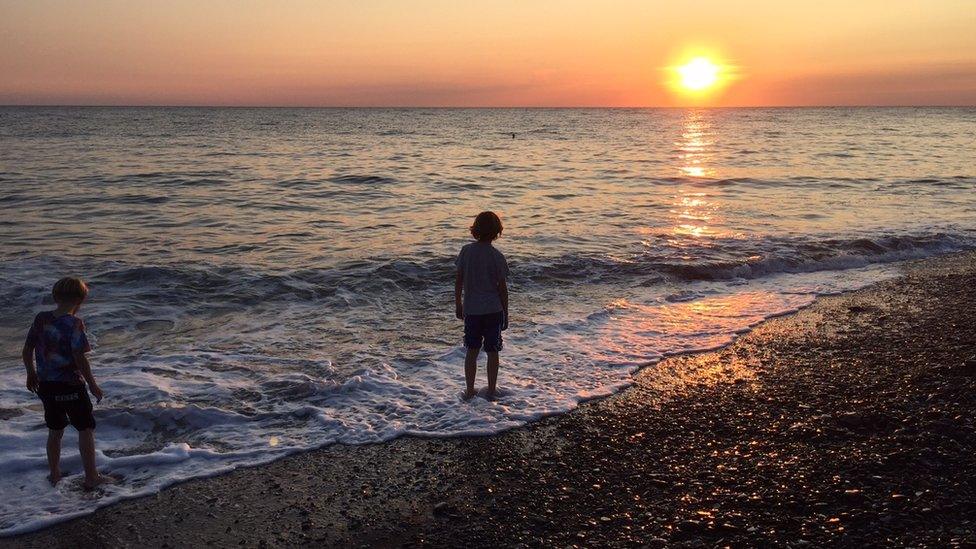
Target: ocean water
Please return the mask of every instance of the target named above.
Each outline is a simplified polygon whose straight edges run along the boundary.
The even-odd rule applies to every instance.
[[[976,243],[976,109],[851,109],[583,110],[0,108],[0,534],[23,532],[177,482],[333,443],[369,443],[404,435],[455,436],[490,434],[573,409],[583,400],[613,393],[630,384],[634,372],[670,354],[719,347],[764,319],[808,305],[817,295],[850,290],[896,275],[900,261],[973,248]],[[55,488],[47,487],[41,403],[25,389],[19,350],[34,313],[51,307],[49,288],[58,277],[70,274],[84,276],[93,291],[81,314],[97,344],[91,362],[107,397],[95,410],[100,466],[122,481],[96,494],[82,493],[73,430],[65,434],[64,464],[73,474]],[[512,267],[511,329],[505,333],[500,399],[462,402],[461,325],[453,316],[453,261],[474,215],[485,208],[500,212],[507,228],[498,243]]]

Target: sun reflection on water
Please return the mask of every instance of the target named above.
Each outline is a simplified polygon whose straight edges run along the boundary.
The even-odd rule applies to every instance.
[[[719,201],[715,200],[706,192],[699,190],[678,189],[672,200],[670,211],[672,223],[664,237],[669,248],[680,251],[682,259],[687,260],[697,259],[686,253],[696,249],[709,248],[713,246],[712,239],[733,236],[732,234],[717,227],[722,221],[719,212]]]
[[[723,227],[725,221],[721,212],[723,202],[712,195],[712,191],[704,190],[700,187],[680,187],[675,190],[669,201],[668,215],[668,224],[640,229],[639,233],[653,237],[642,242],[646,247],[655,249],[655,253],[668,250],[665,254],[673,258],[688,261],[699,259],[692,253],[716,246],[715,239],[726,238],[736,238],[737,234]]]
[[[663,299],[642,303],[620,298],[611,303],[612,321],[601,334],[601,347],[621,356],[646,357],[660,356],[661,351],[667,349],[669,354],[718,348],[728,343],[734,334],[757,324],[772,313],[793,310],[808,303],[809,297],[798,295],[782,295],[766,290],[757,290],[728,295],[706,295],[683,301],[670,301]]]
[[[713,154],[712,148],[713,144],[709,139],[711,133],[711,124],[705,111],[693,110],[688,112],[683,124],[683,130],[679,140],[675,142],[679,175],[696,178],[711,177],[715,175],[714,170],[710,167]]]

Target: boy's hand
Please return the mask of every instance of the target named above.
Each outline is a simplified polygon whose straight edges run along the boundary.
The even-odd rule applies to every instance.
[[[456,318],[459,319],[463,319],[463,308],[461,304],[460,303],[456,303],[455,312]]]
[[[37,373],[32,371],[27,374],[26,386],[29,391],[35,393],[37,392],[39,385],[39,379]]]
[[[509,316],[507,311],[504,311],[502,320],[501,329],[503,331],[508,329],[509,321]]]
[[[96,399],[96,403],[100,403],[103,397],[103,393],[100,387],[96,384],[92,384],[88,387],[91,393]]]

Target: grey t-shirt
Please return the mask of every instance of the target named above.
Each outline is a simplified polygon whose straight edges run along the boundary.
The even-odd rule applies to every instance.
[[[489,243],[473,242],[462,247],[455,263],[459,272],[463,274],[463,310],[465,315],[475,315],[495,313],[503,310],[497,284],[508,277],[509,271],[504,255]]]

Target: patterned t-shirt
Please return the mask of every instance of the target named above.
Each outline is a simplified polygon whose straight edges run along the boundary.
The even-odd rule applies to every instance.
[[[53,312],[41,312],[35,318],[27,337],[28,344],[33,345],[38,376],[40,381],[79,384],[84,382],[74,357],[75,352],[88,353],[91,349],[82,319],[70,314],[65,314],[56,318]]]

